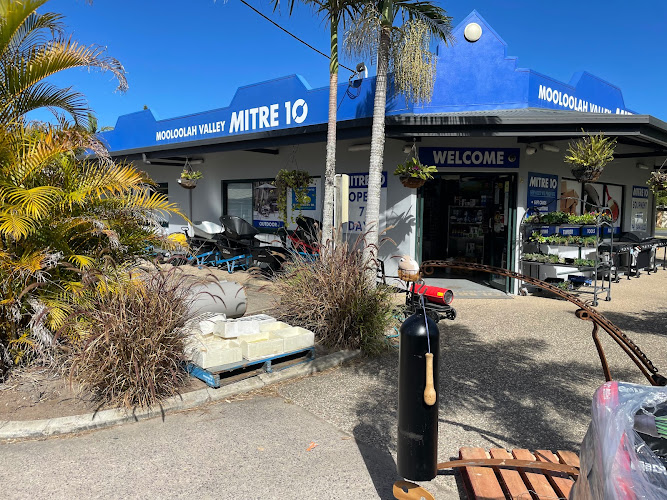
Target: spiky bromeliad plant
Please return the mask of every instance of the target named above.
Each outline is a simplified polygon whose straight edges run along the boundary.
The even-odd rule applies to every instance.
[[[0,371],[53,342],[50,333],[61,326],[73,307],[88,298],[84,293],[83,272],[92,269],[101,269],[105,263],[129,263],[144,255],[151,244],[171,245],[158,235],[160,214],[182,215],[176,205],[169,203],[164,195],[152,191],[150,178],[129,164],[117,164],[110,160],[94,137],[76,127],[55,128],[50,126],[26,125],[19,121],[10,128],[0,126],[0,357]],[[99,156],[94,160],[77,160],[77,154],[85,150],[96,150]]]
[[[573,165],[572,172],[575,178],[581,182],[591,182],[597,180],[603,172],[605,166],[614,159],[614,153],[617,141],[615,138],[605,137],[603,133],[595,135],[589,133],[583,137],[570,143],[564,161]]]

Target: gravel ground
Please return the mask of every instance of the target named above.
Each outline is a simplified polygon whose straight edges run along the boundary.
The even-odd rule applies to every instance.
[[[575,306],[563,300],[534,295],[506,300],[454,300],[460,316],[453,322],[441,321],[439,460],[443,461],[456,456],[461,446],[578,450],[589,422],[589,410],[593,392],[604,380],[591,335],[591,325],[574,317]],[[282,396],[382,452],[388,467],[394,467],[397,423],[397,351],[378,359],[364,360],[321,376],[306,378],[280,388]],[[648,356],[667,375],[667,339],[664,326],[667,318],[667,272],[661,271],[654,275],[622,281],[612,287],[612,301],[599,303],[598,309],[621,328]],[[601,332],[612,375],[617,380],[645,383],[645,379],[625,354],[605,333]],[[457,477],[440,475],[426,487],[439,498],[458,498]],[[385,498],[387,492],[378,486],[378,496]]]

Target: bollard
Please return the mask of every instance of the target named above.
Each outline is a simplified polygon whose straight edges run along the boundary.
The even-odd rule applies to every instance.
[[[436,323],[427,317],[429,334],[427,339],[424,313],[419,311],[404,321],[400,329],[399,363],[398,432],[397,472],[403,478],[415,481],[429,481],[437,475],[438,408],[439,331]]]

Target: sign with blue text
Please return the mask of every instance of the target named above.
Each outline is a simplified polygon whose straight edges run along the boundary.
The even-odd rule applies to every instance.
[[[559,180],[558,176],[549,174],[529,172],[527,186],[527,209],[534,208],[541,212],[549,212],[557,210],[556,202],[558,194]]]
[[[647,231],[648,227],[649,192],[649,188],[645,186],[632,186],[631,213],[631,231]]]
[[[520,151],[518,148],[461,148],[439,147],[419,147],[419,159],[421,163],[425,165],[450,168],[518,168]]]
[[[356,233],[360,234],[365,232],[366,208],[368,197],[368,172],[349,174],[349,203],[348,222],[343,227],[344,232],[349,233]],[[386,208],[387,188],[387,171],[382,171],[382,178],[380,204],[380,230],[384,229],[384,213]]]

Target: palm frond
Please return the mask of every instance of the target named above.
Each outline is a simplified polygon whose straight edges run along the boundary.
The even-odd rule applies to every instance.
[[[3,195],[7,202],[14,205],[3,209],[7,210],[20,212],[34,219],[38,219],[42,218],[48,214],[59,197],[61,189],[51,186],[38,186],[28,189],[21,187],[17,187],[5,189]]]
[[[0,235],[10,237],[16,240],[21,240],[34,232],[36,228],[35,220],[30,216],[12,211],[3,210],[0,214]]]
[[[427,1],[413,0],[393,0],[394,12],[402,14],[409,20],[420,20],[428,27],[432,36],[447,43],[452,43],[454,40],[452,33],[452,17],[448,16],[445,10],[439,6]]]

